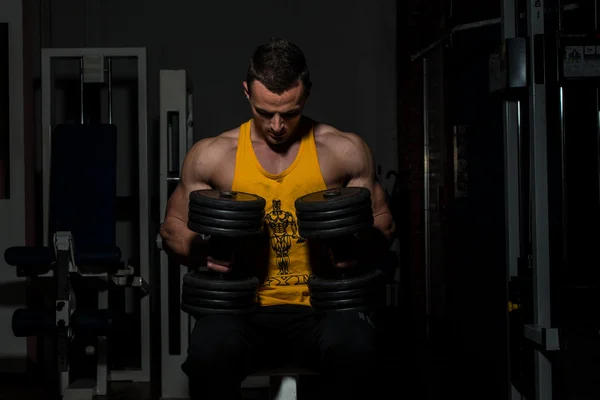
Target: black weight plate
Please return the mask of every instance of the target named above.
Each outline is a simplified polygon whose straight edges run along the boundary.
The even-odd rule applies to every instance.
[[[247,308],[243,309],[213,309],[209,308],[197,307],[181,303],[181,310],[195,317],[200,317],[204,315],[224,314],[231,315],[247,315],[252,313],[255,311],[256,307]]]
[[[304,213],[328,211],[349,208],[361,204],[365,204],[370,201],[371,195],[369,189],[362,187],[345,187],[343,188],[326,190],[312,193],[298,198],[295,202],[296,212]]]
[[[310,292],[339,291],[357,289],[379,284],[380,280],[383,276],[383,272],[379,270],[375,270],[371,272],[357,276],[338,279],[322,278],[315,276],[310,276],[307,283]]]
[[[226,210],[245,211],[251,211],[264,210],[266,203],[265,199],[256,195],[243,192],[229,191],[223,191],[211,189],[202,190],[192,191],[189,197],[189,203],[196,206]]]
[[[194,222],[194,221],[189,220],[187,225],[190,230],[197,233],[215,236],[236,238],[239,237],[246,237],[260,235],[263,231],[263,226],[245,229],[230,229],[207,226],[200,224]]]
[[[313,311],[318,314],[322,313],[341,312],[370,312],[375,311],[382,306],[379,304],[367,304],[359,306],[345,308],[323,309],[317,307],[313,307]]]
[[[365,306],[371,304],[376,303],[376,299],[372,296],[372,297],[335,300],[322,301],[312,298],[311,299],[311,306],[324,310],[344,308],[360,306]]]
[[[250,299],[222,300],[208,299],[186,296],[182,296],[181,303],[184,304],[195,307],[198,307],[214,309],[242,309],[249,308],[253,307],[256,303],[255,299],[250,298]]]
[[[334,291],[320,291],[310,292],[310,297],[316,301],[333,301],[338,300],[358,298],[362,298],[371,296],[376,293],[379,288],[376,286],[367,286],[367,287],[355,289],[348,290]]]
[[[183,285],[199,289],[211,290],[225,292],[245,291],[256,290],[259,284],[258,278],[254,277],[242,279],[223,279],[215,278],[214,275],[208,272],[200,271],[191,271],[184,275],[183,280]]]
[[[225,291],[213,290],[199,289],[195,287],[187,285],[182,285],[182,295],[193,297],[209,299],[222,300],[231,300],[236,299],[255,298],[256,296],[256,289],[249,290],[243,291]]]
[[[351,207],[332,210],[319,212],[296,212],[297,219],[299,222],[318,221],[327,221],[345,217],[359,214],[363,212],[372,212],[372,207],[370,199],[369,202],[364,204],[355,205]]]
[[[264,209],[247,211],[243,210],[225,210],[214,208],[209,208],[195,205],[190,203],[189,208],[189,215],[199,215],[206,216],[218,219],[231,220],[255,221],[263,219],[265,214]]]
[[[353,235],[359,232],[367,230],[373,226],[373,219],[354,225],[328,229],[313,230],[305,229],[299,226],[299,232],[302,237],[308,239],[325,239],[338,238]]]
[[[364,223],[370,223],[372,226],[373,217],[372,212],[370,209],[365,212],[358,214],[337,219],[320,221],[307,221],[298,219],[298,225],[299,229],[307,231],[314,231],[327,230],[358,225]]]
[[[209,227],[216,228],[243,230],[251,229],[256,230],[261,228],[263,224],[263,219],[253,220],[232,220],[218,219],[210,217],[199,215],[193,215],[191,212],[189,216],[189,221],[191,221],[195,224],[201,225]]]

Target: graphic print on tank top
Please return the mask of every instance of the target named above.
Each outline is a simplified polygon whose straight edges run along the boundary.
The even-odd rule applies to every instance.
[[[272,211],[265,215],[265,222],[269,231],[270,246],[275,255],[275,263],[279,270],[278,275],[290,276],[290,253],[293,243],[297,244],[306,243],[305,239],[299,235],[298,227],[294,215],[290,212],[281,209],[281,200],[277,198],[272,200]],[[269,286],[272,284],[283,284],[282,280],[276,277],[267,279],[264,286]],[[308,274],[300,276],[308,280]]]

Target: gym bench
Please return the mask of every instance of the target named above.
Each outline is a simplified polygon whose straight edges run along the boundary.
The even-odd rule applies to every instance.
[[[303,375],[318,375],[318,373],[312,370],[304,368],[298,368],[291,366],[284,366],[279,368],[267,369],[261,370],[248,377],[246,381],[246,387],[258,387],[264,385],[253,385],[252,381],[256,378],[264,377],[268,378],[269,396],[270,400],[298,400],[298,387],[299,377]]]

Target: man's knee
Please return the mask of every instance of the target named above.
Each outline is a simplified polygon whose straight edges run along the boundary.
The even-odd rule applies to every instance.
[[[187,375],[200,373],[205,374],[209,371],[221,371],[231,367],[230,360],[237,357],[239,352],[239,357],[242,357],[242,351],[236,352],[236,344],[226,337],[221,336],[210,342],[200,343],[190,347],[185,361],[182,367],[184,371]]]
[[[341,371],[361,373],[363,371],[373,367],[376,363],[376,350],[375,345],[370,338],[362,337],[352,337],[350,333],[340,337],[336,340],[332,341],[327,347],[323,349],[323,359],[327,367],[329,367],[337,371]]]

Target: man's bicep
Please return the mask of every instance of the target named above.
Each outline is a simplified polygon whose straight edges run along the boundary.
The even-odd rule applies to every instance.
[[[382,190],[376,178],[374,158],[369,147],[362,139],[353,134],[353,139],[354,149],[346,155],[346,172],[349,176],[347,186],[364,187],[371,191],[372,201],[375,206],[379,199]],[[385,202],[385,194],[383,198]]]
[[[352,165],[350,168],[350,178],[347,186],[366,187],[371,193],[371,198],[374,218],[376,219],[375,224],[387,235],[393,234],[394,228],[394,222],[387,201],[385,191],[381,184],[377,179],[375,169],[375,163],[370,149],[362,139],[357,139],[357,157],[351,158]]]
[[[206,181],[207,171],[204,170],[208,167],[198,162],[201,158],[201,148],[195,146],[190,151],[184,160],[182,168],[182,172],[179,183],[169,198],[167,205],[166,218],[173,217],[181,220],[187,222],[189,199],[190,193],[196,190],[210,189],[210,185]]]

